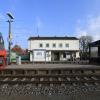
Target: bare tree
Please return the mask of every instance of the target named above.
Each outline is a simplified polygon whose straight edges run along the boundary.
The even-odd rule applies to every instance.
[[[91,43],[93,39],[92,36],[81,36],[79,40],[80,46],[80,55],[81,59],[87,59],[88,58],[89,50],[89,43]]]

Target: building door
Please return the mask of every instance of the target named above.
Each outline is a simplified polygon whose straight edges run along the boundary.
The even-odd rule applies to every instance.
[[[54,61],[59,61],[60,59],[60,57],[59,52],[54,52]]]

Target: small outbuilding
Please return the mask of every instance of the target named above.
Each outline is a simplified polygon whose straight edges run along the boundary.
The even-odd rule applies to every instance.
[[[90,54],[89,58],[89,62],[92,64],[100,64],[100,40],[93,42],[89,44],[89,56]]]

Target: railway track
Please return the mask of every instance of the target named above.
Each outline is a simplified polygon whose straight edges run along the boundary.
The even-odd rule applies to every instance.
[[[0,73],[0,84],[12,84],[10,85],[19,84],[32,84],[38,86],[42,86],[49,85],[47,86],[56,85],[66,85],[70,84],[73,85],[82,84],[87,85],[91,84],[100,85],[100,70],[99,68],[95,69],[97,68],[74,68],[70,69],[70,68],[55,69],[51,68],[53,69],[9,69],[1,70]]]

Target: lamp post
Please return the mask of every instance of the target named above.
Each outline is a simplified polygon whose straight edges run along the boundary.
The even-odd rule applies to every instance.
[[[11,13],[9,13],[11,12],[7,13],[8,18],[9,18],[7,22],[9,23],[9,27],[8,40],[8,44],[9,46],[8,45],[9,55],[9,65],[11,62],[11,51],[12,39],[11,26],[11,21],[12,23],[14,18]]]

